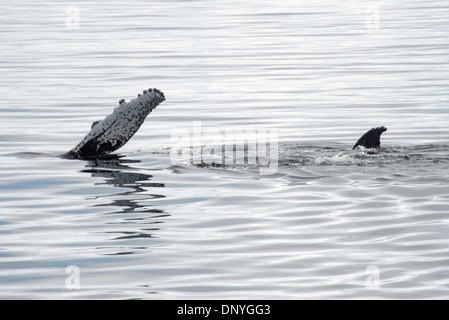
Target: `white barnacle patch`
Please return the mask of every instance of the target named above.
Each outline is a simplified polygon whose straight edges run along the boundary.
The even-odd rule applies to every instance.
[[[112,152],[120,148],[135,134],[142,124],[149,113],[159,104],[165,100],[164,94],[157,89],[144,90],[142,94],[138,94],[137,98],[133,99],[127,103],[123,98],[119,102],[119,106],[109,115],[105,119],[93,122],[90,132],[84,138],[72,151],[77,154],[79,158],[93,157],[100,154],[104,154]]]

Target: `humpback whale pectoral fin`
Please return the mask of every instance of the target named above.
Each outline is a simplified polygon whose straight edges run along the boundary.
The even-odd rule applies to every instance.
[[[158,89],[143,90],[143,94],[139,94],[137,98],[133,99],[127,103],[123,98],[119,102],[119,106],[109,115],[105,119],[96,121],[92,123],[90,132],[82,139],[78,145],[62,156],[73,159],[98,157],[114,151],[125,145],[137,131],[144,121],[149,113],[158,105],[165,100],[164,94]]]
[[[359,139],[356,143],[353,148],[353,150],[360,146],[362,146],[366,148],[379,148],[381,143],[380,142],[380,137],[383,132],[387,131],[387,127],[382,126],[381,127],[373,128],[367,132],[362,136]]]

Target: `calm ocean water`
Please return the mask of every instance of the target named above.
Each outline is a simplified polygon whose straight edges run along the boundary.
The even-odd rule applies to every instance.
[[[1,4],[0,49],[0,257],[0,298],[49,299],[260,299],[395,299],[449,299],[449,89],[449,4],[446,0],[355,1],[203,1],[19,1]],[[122,97],[128,101],[143,89],[158,87],[167,98],[149,117],[129,143],[117,152],[122,158],[105,161],[66,160],[56,157],[75,146],[89,130],[91,123],[109,114]],[[226,131],[277,132],[276,172],[261,174],[261,163],[198,166],[187,160],[174,163],[170,152],[176,145],[173,134],[180,131],[192,136],[200,124],[206,141],[212,141]],[[382,135],[382,151],[372,154],[350,150],[355,141],[369,128],[383,125],[389,129]]]

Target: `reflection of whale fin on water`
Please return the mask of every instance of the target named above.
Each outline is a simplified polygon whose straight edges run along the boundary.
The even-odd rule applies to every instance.
[[[362,146],[366,148],[379,148],[380,146],[380,137],[383,132],[387,131],[386,127],[382,126],[382,127],[373,128],[364,134],[356,143],[353,148],[354,149],[358,147],[358,146]]]
[[[91,130],[77,146],[63,156],[67,158],[88,158],[101,157],[122,147],[137,131],[142,124],[149,113],[159,104],[165,100],[164,94],[158,89],[145,90],[134,99],[127,103],[124,99],[120,99],[118,107],[114,109],[113,113],[109,115],[103,120],[96,121],[92,123]]]

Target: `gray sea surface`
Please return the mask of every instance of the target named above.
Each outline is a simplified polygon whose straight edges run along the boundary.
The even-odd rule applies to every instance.
[[[19,1],[1,3],[0,47],[0,299],[449,299],[449,4],[446,0],[350,1],[237,0],[145,1]],[[112,112],[122,97],[128,101],[148,87],[163,90],[167,99],[153,111],[134,137],[109,160],[69,160],[57,157],[75,146],[90,129],[90,124]],[[255,163],[247,151],[243,162],[198,164],[195,160],[203,149],[185,141],[193,156],[175,162],[172,151],[179,145],[175,135],[181,131],[194,141],[195,132],[203,132],[203,141],[221,149],[220,139],[223,132],[246,132],[259,137],[274,131],[276,148],[269,161],[260,153]],[[351,150],[354,143],[367,129],[385,125],[381,151]],[[267,163],[276,164],[274,171],[265,175],[260,169]]]

